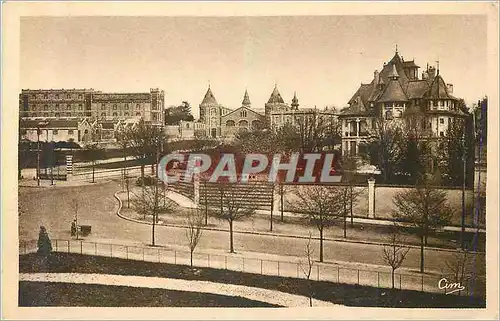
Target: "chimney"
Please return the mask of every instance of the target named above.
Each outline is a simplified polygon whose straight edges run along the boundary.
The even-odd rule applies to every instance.
[[[379,74],[378,70],[375,70],[374,73],[374,84],[377,85],[379,84]]]
[[[448,93],[451,94],[453,94],[453,84],[448,84],[450,83],[446,84]]]
[[[427,71],[422,71],[422,80],[427,80],[428,79],[428,75]]]
[[[428,70],[428,75],[431,80],[435,78],[434,77],[436,76],[436,68],[434,66],[430,66]]]

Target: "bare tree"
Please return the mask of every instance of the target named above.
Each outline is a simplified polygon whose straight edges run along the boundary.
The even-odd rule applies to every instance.
[[[92,183],[95,183],[95,168],[97,164],[97,161],[103,158],[104,156],[104,149],[100,148],[98,144],[99,143],[89,143],[85,145],[84,150],[84,157],[91,162],[92,172]]]
[[[130,208],[130,178],[127,174],[124,179],[124,183],[127,194],[127,208]]]
[[[310,223],[314,225],[318,229],[320,237],[320,262],[323,262],[323,236],[325,228],[335,225],[342,214],[342,199],[339,190],[334,187],[326,186],[311,185],[309,186],[299,186],[298,190],[295,193],[298,199],[298,201],[293,204],[291,204],[294,211],[299,213],[303,213]]]
[[[234,253],[233,228],[234,221],[237,221],[246,218],[251,217],[255,212],[255,208],[249,207],[244,205],[242,201],[245,195],[238,192],[236,184],[224,183],[220,183],[219,187],[220,195],[221,211],[214,214],[220,219],[228,221],[229,226],[230,238],[230,253]]]
[[[135,195],[133,202],[134,209],[139,213],[144,215],[144,219],[145,217],[150,215],[152,218],[152,245],[155,246],[155,227],[158,221],[158,217],[160,213],[166,213],[171,212],[177,205],[171,200],[162,200],[163,194],[160,192],[159,183],[155,181],[153,185],[149,186],[145,186],[141,190],[143,191],[139,195]]]
[[[395,284],[395,271],[400,268],[404,261],[410,249],[408,246],[404,245],[403,241],[400,236],[400,232],[397,226],[393,226],[391,233],[388,237],[388,241],[389,245],[384,245],[383,250],[382,258],[386,264],[391,267],[391,273],[392,287],[394,290]]]
[[[127,127],[123,128],[119,134],[120,136],[120,140],[126,140],[130,149],[133,153],[133,157],[139,160],[141,165],[141,177],[142,185],[144,188],[144,183],[145,167],[148,163],[153,164],[157,160],[159,147],[162,143],[167,141],[166,136],[161,127],[150,124],[141,119],[135,126]]]
[[[198,209],[196,210],[191,210],[188,215],[187,223],[188,227],[186,231],[186,237],[188,241],[188,244],[190,252],[190,266],[193,267],[193,253],[199,242],[202,235],[203,217],[203,213]]]
[[[435,181],[432,177],[426,177],[419,181],[415,187],[410,189],[405,190],[396,194],[393,200],[396,210],[393,214],[395,220],[409,224],[417,229],[421,240],[421,249],[420,272],[424,273],[424,248],[427,244],[427,237],[431,230],[441,227],[449,223],[452,215],[452,209],[447,200],[446,192],[438,189],[433,185]]]
[[[473,256],[466,247],[454,253],[452,258],[445,261],[446,269],[446,275],[449,279],[447,280],[454,283],[458,283],[464,287],[473,276],[472,269],[473,271]]]
[[[312,287],[311,276],[314,263],[313,257],[314,251],[311,246],[311,243],[312,235],[310,232],[309,235],[308,241],[305,248],[304,255],[307,261],[305,262],[299,262],[299,265],[304,276],[306,277],[308,286],[309,300],[310,307],[314,306],[313,305],[312,298],[313,294]]]
[[[400,161],[402,152],[401,147],[402,129],[394,123],[380,119],[377,121],[374,133],[374,138],[366,144],[365,152],[361,153],[361,156],[369,160],[372,165],[376,165],[382,172],[384,182],[388,182],[390,181],[395,170]]]

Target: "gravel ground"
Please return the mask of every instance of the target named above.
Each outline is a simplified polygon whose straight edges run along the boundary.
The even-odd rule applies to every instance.
[[[19,273],[19,281],[44,282],[56,282],[86,284],[95,284],[117,286],[126,286],[148,288],[157,288],[170,290],[209,293],[230,296],[238,296],[253,300],[264,302],[287,307],[300,307],[309,306],[309,298],[302,296],[271,290],[232,284],[227,284],[204,281],[183,280],[179,279],[151,277],[99,274],[63,273],[35,273],[31,274]],[[335,306],[334,303],[313,299],[313,306]]]

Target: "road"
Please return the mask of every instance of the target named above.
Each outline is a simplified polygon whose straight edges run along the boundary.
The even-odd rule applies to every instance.
[[[70,238],[70,225],[75,215],[75,209],[74,205],[77,199],[79,224],[85,224],[92,225],[92,234],[85,239],[92,241],[132,242],[150,244],[151,240],[151,226],[139,224],[121,219],[115,214],[118,204],[113,195],[119,188],[116,182],[75,187],[63,187],[59,186],[48,188],[19,188],[20,211],[19,220],[19,240],[36,240],[38,236],[39,226],[44,225],[47,229],[51,238],[57,238],[66,239]],[[235,234],[234,242],[236,252],[256,252],[286,256],[303,256],[307,240],[303,239],[295,239],[272,236],[241,234]],[[324,255],[325,261],[338,261],[380,265],[384,265],[382,257],[382,247],[378,245],[326,241],[324,245]],[[174,246],[187,248],[185,230],[180,228],[157,226],[156,243],[160,245]],[[205,231],[198,248],[227,251],[229,246],[229,233],[218,231]],[[425,270],[440,272],[445,272],[445,261],[453,259],[454,253],[447,251],[425,250]],[[418,270],[420,259],[419,250],[411,249],[402,267],[412,270]],[[476,274],[485,275],[485,256],[481,254],[476,256]],[[320,251],[316,247],[315,256]]]

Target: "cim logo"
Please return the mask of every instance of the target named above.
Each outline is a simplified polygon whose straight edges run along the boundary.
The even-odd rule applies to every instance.
[[[461,283],[459,282],[450,282],[445,278],[441,278],[438,283],[438,288],[442,290],[444,289],[446,290],[446,294],[451,294],[456,292],[465,290],[465,286],[461,285]]]

